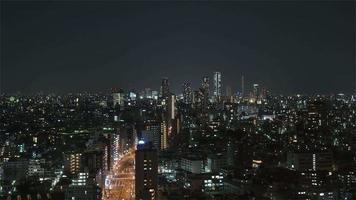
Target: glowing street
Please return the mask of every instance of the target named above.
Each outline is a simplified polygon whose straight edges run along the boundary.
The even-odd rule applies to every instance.
[[[121,158],[114,163],[113,169],[107,176],[105,183],[105,188],[103,192],[103,200],[129,200],[134,199],[135,195],[134,189],[135,187],[135,174],[134,165],[135,153],[134,149],[130,149],[130,151]]]

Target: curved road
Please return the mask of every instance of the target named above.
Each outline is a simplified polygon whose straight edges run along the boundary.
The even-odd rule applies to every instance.
[[[134,190],[135,186],[135,172],[134,168],[135,150],[130,148],[130,151],[126,154],[119,160],[114,163],[113,170],[109,172],[107,176],[106,183],[106,187],[103,191],[103,200],[135,200],[135,194]]]

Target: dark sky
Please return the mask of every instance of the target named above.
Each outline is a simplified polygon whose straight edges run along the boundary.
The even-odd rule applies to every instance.
[[[169,77],[173,91],[180,92],[183,81],[190,81],[194,88],[198,87],[203,76],[211,76],[215,70],[222,72],[223,87],[230,85],[235,92],[240,89],[240,76],[244,74],[247,90],[252,83],[258,83],[268,88],[275,93],[322,93],[353,92],[355,87],[355,3],[351,1],[347,2],[259,2],[113,2],[77,2],[73,1],[59,2],[9,2],[1,1],[1,92],[27,92],[48,91],[57,92],[80,91],[103,91],[113,87],[128,89],[139,89],[147,87],[158,89],[161,77]]]

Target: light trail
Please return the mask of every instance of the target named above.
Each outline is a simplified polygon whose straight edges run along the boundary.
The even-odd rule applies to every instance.
[[[113,168],[109,173],[106,180],[105,189],[103,189],[103,194],[102,199],[105,200],[135,200],[135,194],[134,190],[135,186],[135,173],[134,169],[135,149],[130,149],[123,157],[115,162]]]

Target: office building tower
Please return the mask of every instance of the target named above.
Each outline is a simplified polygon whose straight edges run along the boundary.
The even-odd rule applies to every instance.
[[[147,142],[151,142],[154,147],[154,148],[159,149],[161,145],[160,142],[161,144],[160,138],[161,140],[161,128],[159,124],[151,124],[145,129],[147,130],[142,130],[141,136],[143,140]]]
[[[253,84],[253,97],[257,100],[259,98],[260,92],[259,85],[257,84]]]
[[[203,112],[207,111],[209,101],[210,89],[209,79],[208,77],[204,77],[202,82],[202,86],[200,90],[201,94],[201,100],[202,102],[201,101],[202,110]]]
[[[210,94],[210,82],[209,84],[210,80],[209,82],[209,77],[203,77],[202,86],[202,88],[207,95],[208,97]]]
[[[214,92],[213,90],[214,99],[217,100],[221,97],[221,73],[219,72],[214,72],[214,78],[213,76],[214,84]]]
[[[168,101],[167,104],[167,109],[168,119],[171,120],[175,118],[176,114],[176,96],[174,95],[169,95]]]
[[[64,154],[65,159],[64,160],[64,172],[68,175],[74,176],[78,174],[80,172],[81,166],[82,153],[78,152],[69,151]]]
[[[161,124],[160,145],[160,149],[163,150],[167,148],[168,146],[168,132],[167,123],[166,121],[162,121]]]
[[[181,162],[180,160],[181,165],[181,169],[182,169],[191,173],[198,174],[203,173],[205,172],[204,165],[204,161],[202,157],[194,156],[188,156],[181,158]]]
[[[161,97],[164,98],[168,98],[170,93],[169,86],[169,81],[167,77],[166,77],[162,79],[161,86]]]
[[[116,134],[113,134],[111,139],[113,139],[109,142],[111,142],[112,152],[111,151],[112,158],[112,162],[117,160],[119,159],[119,155],[120,151],[119,153],[120,141],[120,137],[119,133],[114,133]]]
[[[167,148],[168,146],[168,130],[167,128],[168,126],[166,121],[158,122],[155,121],[145,122],[142,132],[141,130],[141,138],[146,142],[151,142],[154,148],[158,150],[162,150]]]
[[[184,83],[183,86],[183,102],[186,104],[191,104],[192,102],[192,92],[190,83],[186,82],[188,83]]]
[[[121,109],[124,105],[124,94],[123,90],[117,90],[115,89],[112,94],[113,100],[113,106],[115,107],[120,106]]]
[[[157,187],[158,171],[157,150],[153,147],[151,143],[147,143],[142,140],[138,141],[137,149],[135,155],[135,196],[137,200],[156,200],[158,194]]]

